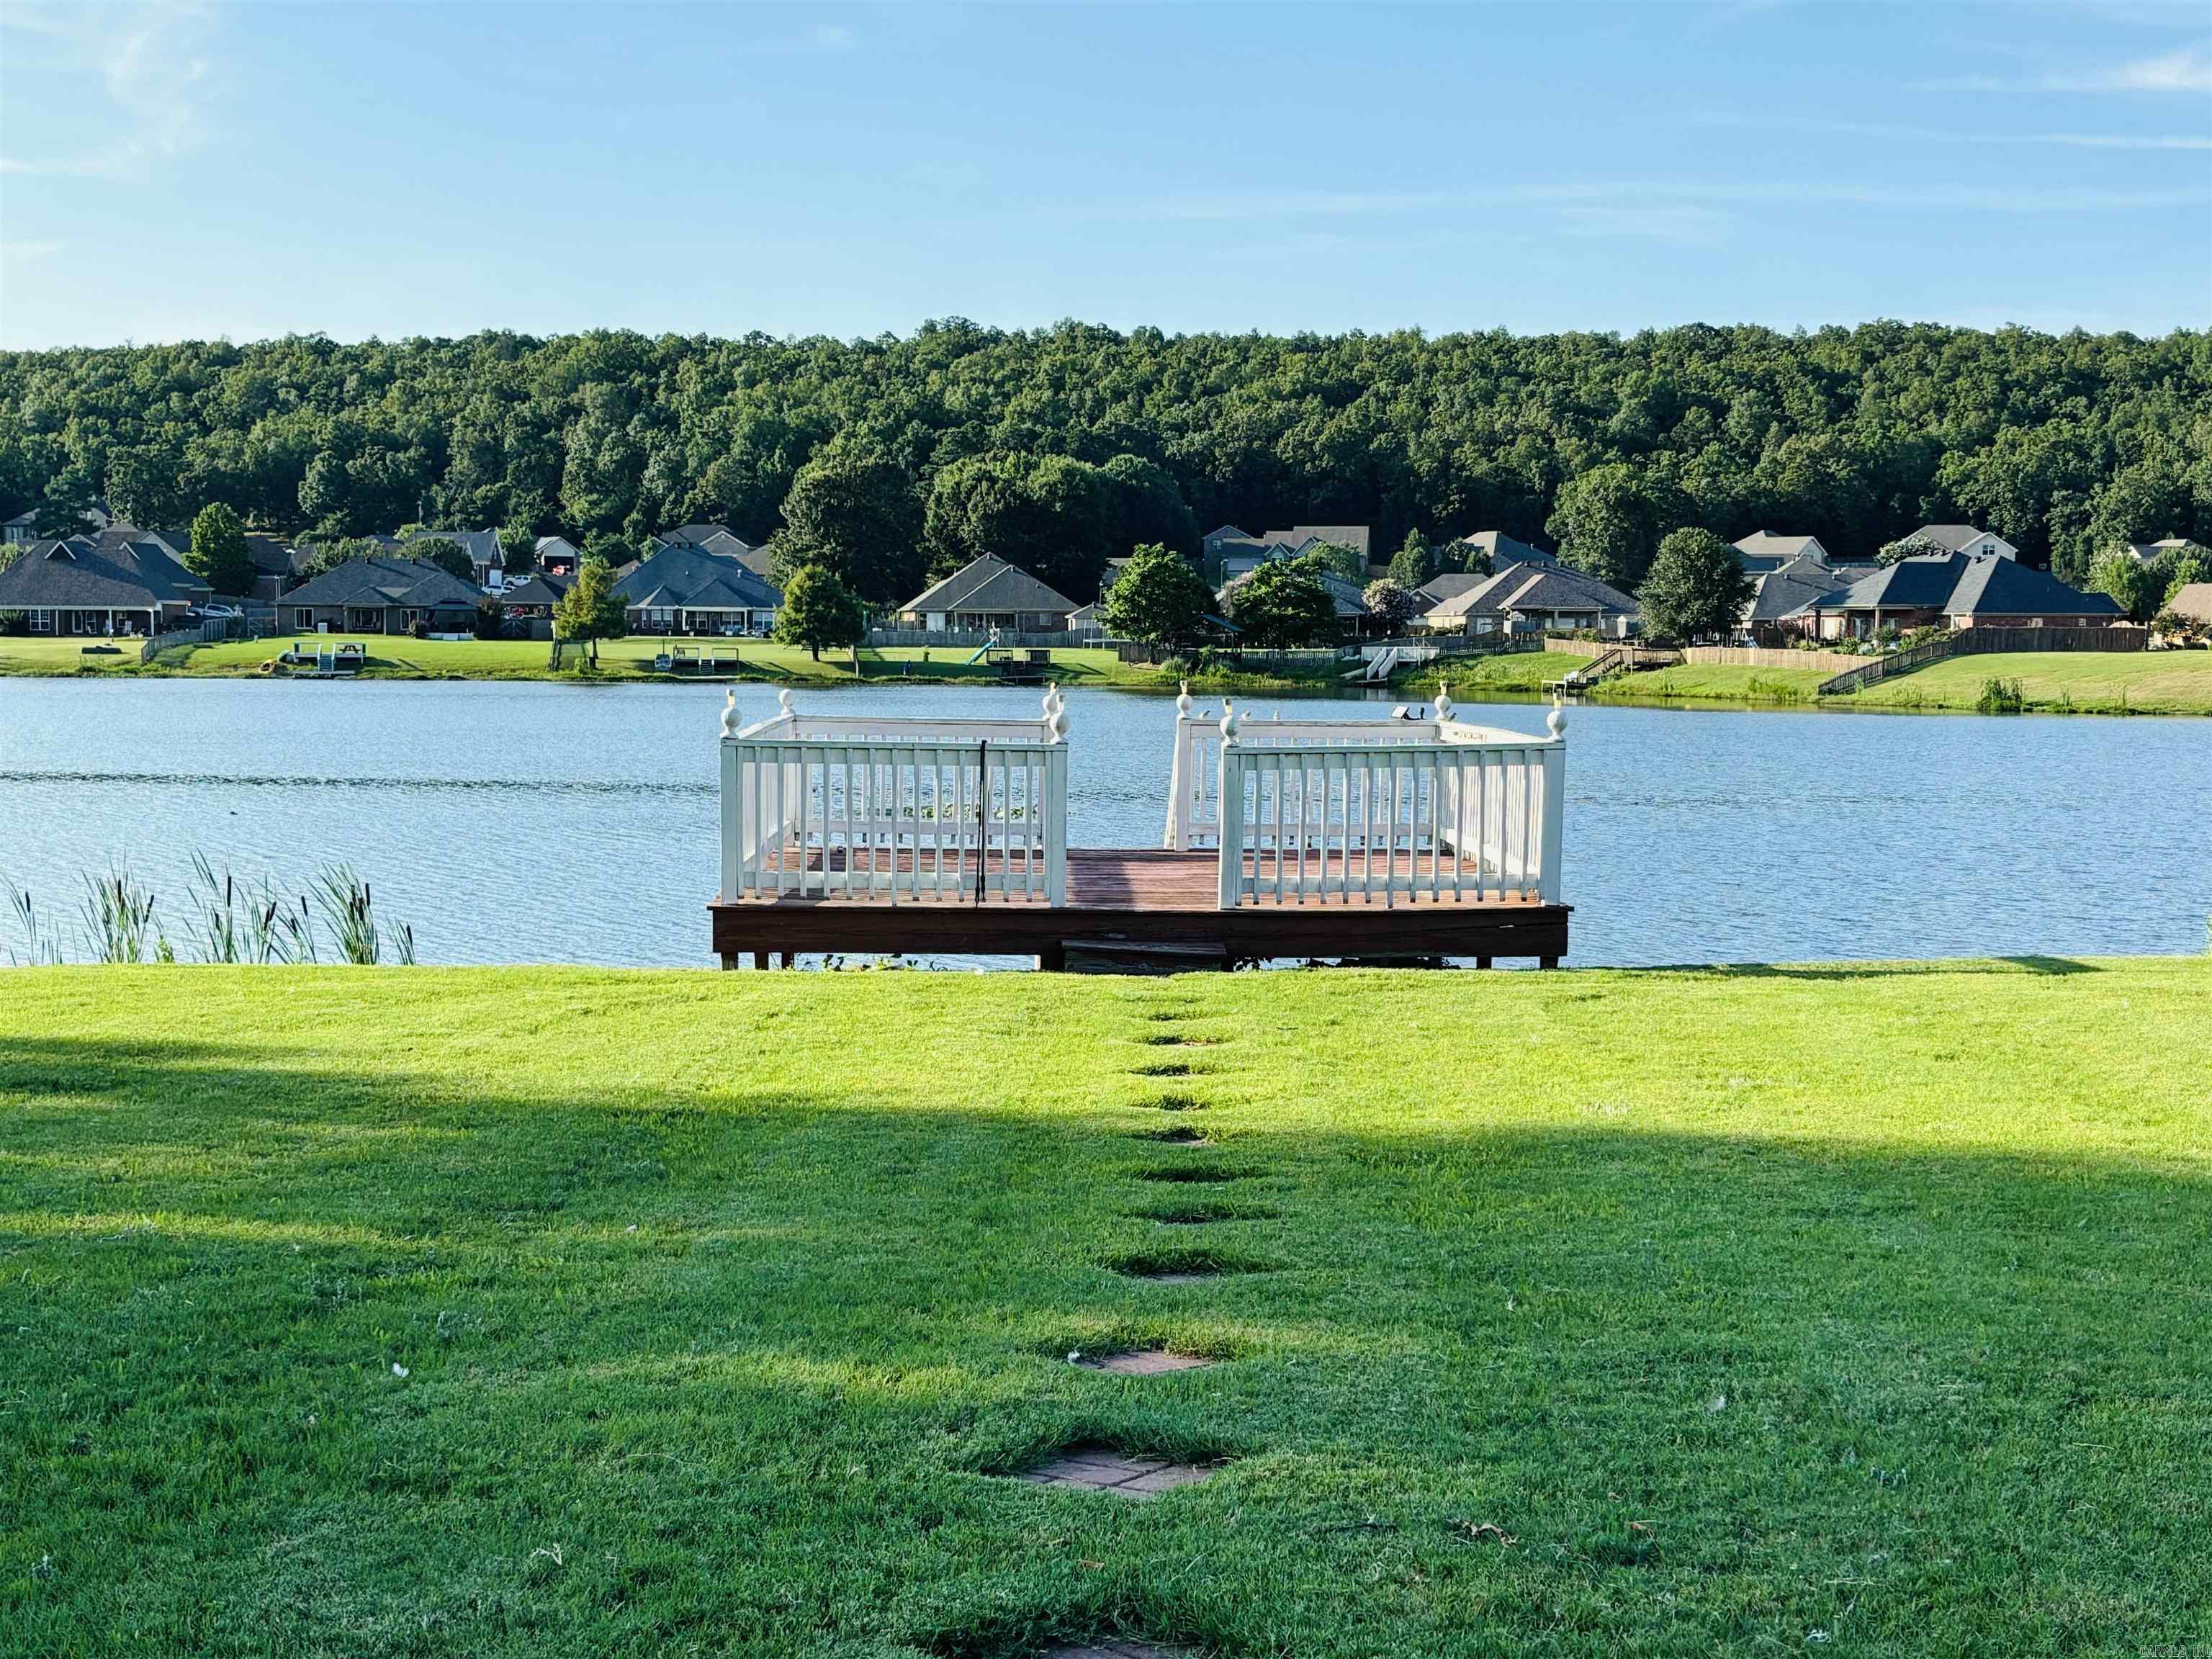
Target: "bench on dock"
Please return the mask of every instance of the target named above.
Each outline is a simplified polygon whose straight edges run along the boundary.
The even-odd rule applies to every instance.
[[[1431,717],[1320,720],[1252,720],[1226,702],[1218,719],[1178,697],[1164,846],[1156,850],[1069,848],[1066,832],[1067,712],[1055,686],[1034,720],[964,720],[800,715],[785,690],[773,718],[742,727],[731,694],[721,741],[722,884],[710,911],[715,949],[726,965],[817,951],[1025,955],[1059,967],[1073,948],[1087,963],[1160,952],[1169,960],[1242,962],[1276,957],[1534,957],[1549,965],[1565,952],[1569,908],[1560,902],[1565,714],[1555,704],[1544,737],[1464,723],[1442,694]]]

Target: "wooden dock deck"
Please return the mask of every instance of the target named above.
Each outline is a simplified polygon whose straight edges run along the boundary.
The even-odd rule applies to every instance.
[[[1219,953],[1227,963],[1281,958],[1392,957],[1533,958],[1550,967],[1567,952],[1570,906],[1489,893],[1453,895],[1450,860],[1436,872],[1432,895],[1426,855],[1414,868],[1412,894],[1293,898],[1220,908],[1218,856],[1215,852],[1068,848],[1065,904],[994,892],[987,899],[902,892],[894,904],[887,894],[769,895],[710,903],[713,948],[726,968],[802,954],[1006,955],[1033,957],[1048,969],[1061,966],[1068,946],[1191,947]]]

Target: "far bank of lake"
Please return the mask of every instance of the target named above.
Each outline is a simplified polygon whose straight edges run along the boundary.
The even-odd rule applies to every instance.
[[[1833,669],[1691,664],[1615,677],[1582,696],[1587,701],[1627,704],[1932,712],[1976,711],[1993,680],[2016,690],[2025,713],[2212,715],[2212,651],[2161,652],[1996,653],[1956,657],[1844,697],[1818,696]],[[364,680],[546,682],[569,685],[697,684],[653,668],[653,657],[672,641],[641,637],[604,643],[597,666],[551,668],[546,644],[526,641],[428,641],[371,636]],[[814,657],[795,647],[750,640],[672,643],[712,646],[735,659],[714,681],[848,689],[859,683],[980,689],[997,684],[998,672],[968,648],[863,649],[857,680],[848,653]],[[84,653],[85,641],[0,636],[0,677],[259,678],[287,641],[278,638],[173,648],[143,664],[129,641],[114,655]],[[1451,659],[1395,674],[1389,688],[1402,698],[1432,696],[1441,677],[1460,699],[1526,699],[1589,660],[1585,655],[1536,652]],[[1122,663],[1110,648],[1054,651],[1048,672],[1063,686],[1173,694],[1182,676],[1170,670]],[[1341,696],[1347,689],[1338,674],[1294,675],[1218,667],[1188,677],[1194,689],[1216,695]]]
[[[93,677],[0,681],[0,877],[73,928],[85,878],[123,860],[161,897],[161,921],[180,935],[191,852],[296,893],[320,867],[343,860],[374,885],[380,914],[413,924],[423,961],[704,965],[717,858],[715,742],[724,686],[362,682],[350,684]],[[2212,907],[2212,739],[2197,722],[1966,717],[1940,720],[1828,719],[1812,713],[1585,705],[1569,711],[1565,898],[1577,907],[1571,965],[2198,951]],[[1080,687],[1071,690],[1070,836],[1078,846],[1153,846],[1160,838],[1175,708],[1167,698]],[[873,684],[796,692],[800,707],[967,716],[1030,714],[1033,690]],[[1541,708],[1466,698],[1469,718],[1538,733]],[[1262,696],[1244,701],[1249,717],[1327,710],[1328,702]],[[741,715],[757,719],[774,708],[769,687],[737,687]],[[21,940],[0,912],[0,959]]]

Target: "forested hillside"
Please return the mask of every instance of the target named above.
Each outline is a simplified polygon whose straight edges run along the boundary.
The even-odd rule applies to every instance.
[[[1184,542],[1213,524],[1372,523],[1377,550],[1491,527],[1530,540],[1608,543],[1633,563],[1675,525],[1817,533],[1833,550],[1869,550],[1925,520],[1979,522],[2075,579],[2105,544],[2179,534],[2212,543],[2212,336],[2053,336],[1885,323],[1799,335],[1699,325],[1635,335],[1169,336],[1079,325],[1011,333],[953,320],[879,340],[514,336],[341,344],[319,338],[0,354],[0,513],[100,494],[138,523],[171,524],[218,500],[267,529],[349,535],[416,521],[628,539],[682,521],[720,520],[756,543],[783,530],[794,480],[814,461],[790,517],[803,538],[865,526],[876,550],[851,575],[876,598],[900,597],[924,565],[981,545],[1030,550],[1040,573],[1087,598],[1104,559],[1142,538]]]

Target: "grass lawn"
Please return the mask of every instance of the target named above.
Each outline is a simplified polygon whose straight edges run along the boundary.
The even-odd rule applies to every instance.
[[[2138,653],[1990,653],[1950,659],[1855,695],[1844,706],[1972,708],[1990,678],[2018,680],[2028,708],[2098,713],[2169,713],[2212,714],[2212,651],[2166,651]]]
[[[1588,695],[1601,700],[1638,701],[1653,700],[1723,701],[1777,703],[1811,702],[1816,686],[1832,676],[1832,671],[1761,668],[1729,665],[1686,664],[1615,676]]]
[[[2155,960],[1548,975],[1264,974],[1167,981],[462,969],[21,969],[0,1005],[0,1650],[36,1655],[745,1654],[992,1659],[1108,1631],[1238,1655],[2199,1654],[2212,1642],[2212,1079],[2204,1062],[2212,961]],[[1085,1441],[1221,1462],[1215,1478],[1142,1504],[1005,1479],[1052,1449]],[[1211,1368],[1130,1379],[1071,1366],[1066,1355],[1150,1342],[1217,1359]],[[1222,1268],[1176,1285],[1121,1268]]]
[[[83,647],[88,644],[105,644],[106,641],[88,638],[0,635],[0,675],[16,674],[46,676],[138,669],[140,641],[118,640],[118,654],[112,656],[84,656]]]

